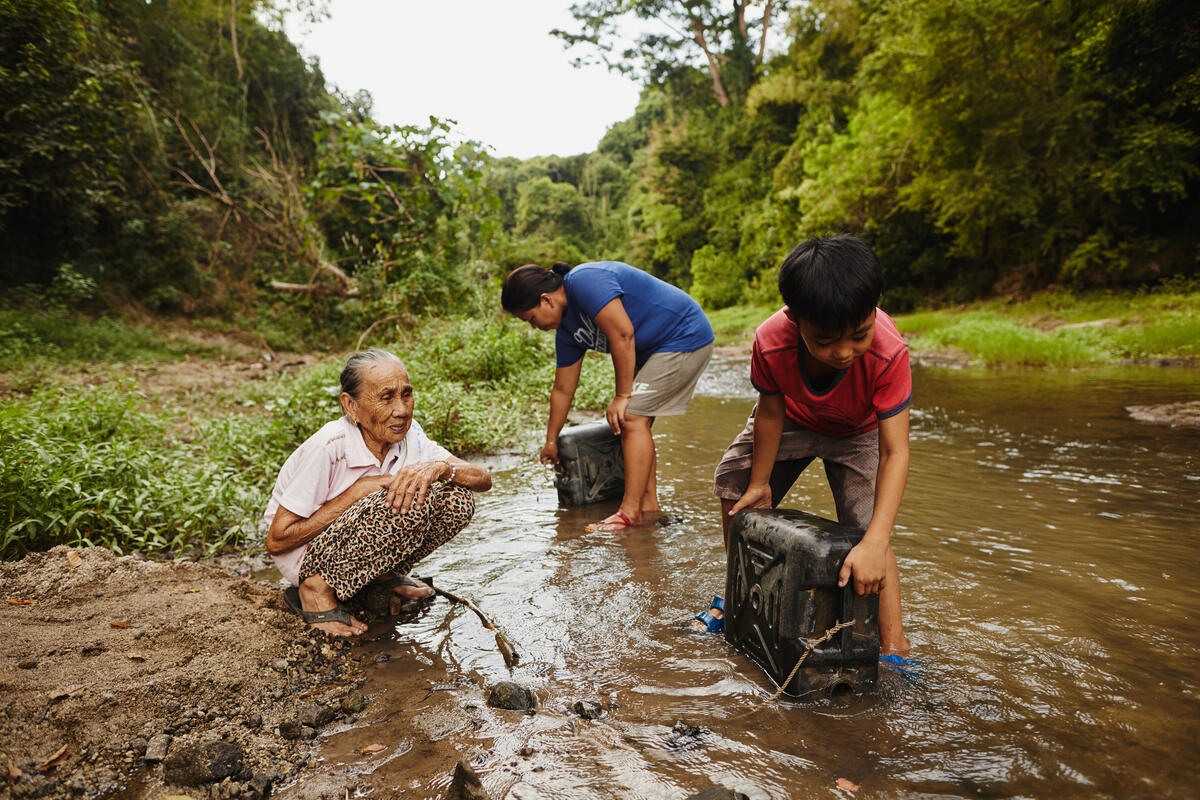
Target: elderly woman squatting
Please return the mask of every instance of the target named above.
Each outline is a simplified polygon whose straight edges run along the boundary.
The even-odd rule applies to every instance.
[[[432,595],[432,588],[406,575],[410,568],[465,527],[474,513],[473,491],[487,491],[492,485],[489,471],[458,458],[428,438],[413,417],[415,394],[403,363],[388,351],[373,349],[351,355],[341,374],[342,417],[325,425],[298,448],[283,465],[264,516],[268,529],[266,546],[286,580],[298,587],[300,608],[293,608],[312,626],[337,637],[362,634],[367,628],[341,604],[374,580],[390,585],[398,598],[415,599]]]

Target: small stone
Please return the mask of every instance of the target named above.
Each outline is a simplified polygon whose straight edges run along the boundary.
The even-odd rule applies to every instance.
[[[455,767],[450,785],[445,796],[444,800],[490,800],[487,795],[477,774],[464,761],[459,761]]]
[[[384,663],[390,660],[390,655],[385,652],[377,655],[374,660],[375,663]]]
[[[127,749],[135,755],[138,756],[142,756],[146,752],[148,745],[148,741],[144,738],[138,737],[131,740],[128,744]]]
[[[252,713],[246,717],[245,722],[246,727],[256,730],[262,727],[263,721],[262,716],[257,713]]]
[[[37,667],[39,662],[34,658],[28,658],[18,662],[17,666],[21,669],[33,669]]]
[[[536,710],[536,698],[530,690],[513,682],[503,681],[492,686],[488,693],[487,704],[495,708],[532,712]]]
[[[298,715],[299,721],[304,725],[314,728],[319,728],[324,726],[334,718],[335,712],[331,709],[322,705],[312,704],[301,709]]]
[[[162,761],[166,758],[172,738],[169,734],[161,733],[150,738],[147,744],[144,754],[144,761],[151,763],[156,763]]]
[[[218,781],[238,774],[243,768],[244,751],[236,744],[218,741],[214,742],[192,744],[174,750],[163,763],[163,778],[168,783],[189,786],[197,786]]]
[[[581,717],[588,720],[594,720],[599,718],[603,713],[603,709],[598,703],[591,701],[576,701],[571,708]]]
[[[343,699],[340,706],[342,712],[348,714],[356,714],[362,712],[365,708],[367,704],[367,699],[362,693],[356,692],[352,692]]]
[[[281,723],[278,727],[280,736],[286,739],[293,740],[300,739],[303,733],[304,724],[297,720],[288,720]]]
[[[742,793],[718,786],[714,786],[689,796],[686,800],[749,800],[748,796]]]
[[[247,782],[243,795],[258,800],[262,800],[270,796],[273,780],[265,774],[257,773]]]
[[[677,721],[674,726],[671,733],[667,736],[667,744],[670,748],[687,750],[701,745],[703,736],[710,732],[706,728],[690,725]]]
[[[276,672],[286,673],[290,664],[287,659],[280,658],[272,661],[270,665]]]

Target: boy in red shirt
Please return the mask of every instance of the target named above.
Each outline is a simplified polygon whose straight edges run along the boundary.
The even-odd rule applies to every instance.
[[[885,661],[902,664],[910,646],[903,634],[898,572],[890,537],[905,485],[909,462],[909,412],[911,377],[907,346],[890,318],[876,307],[883,286],[880,265],[870,248],[856,237],[846,235],[805,241],[794,248],[781,265],[778,281],[785,307],[768,318],[755,332],[750,379],[759,392],[759,400],[745,428],[728,448],[716,470],[714,492],[722,500],[722,524],[727,545],[730,518],[744,508],[775,508],[806,466],[817,456],[823,461],[840,522],[866,529],[862,541],[848,553],[839,576],[839,587],[852,580],[858,594],[879,593],[881,649]],[[715,606],[707,615],[716,618],[722,612]]]

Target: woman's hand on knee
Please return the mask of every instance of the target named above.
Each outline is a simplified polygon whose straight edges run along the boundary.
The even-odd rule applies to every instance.
[[[449,468],[445,461],[427,461],[401,468],[392,479],[388,489],[387,500],[388,506],[403,513],[411,509],[418,508],[423,504],[430,486],[436,481],[443,478]]]

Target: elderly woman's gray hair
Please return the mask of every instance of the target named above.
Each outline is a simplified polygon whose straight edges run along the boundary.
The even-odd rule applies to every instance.
[[[398,357],[386,350],[379,348],[372,348],[365,351],[358,351],[349,357],[340,375],[341,390],[358,400],[358,393],[364,374],[375,363],[386,361],[393,361],[403,366],[403,364]]]

